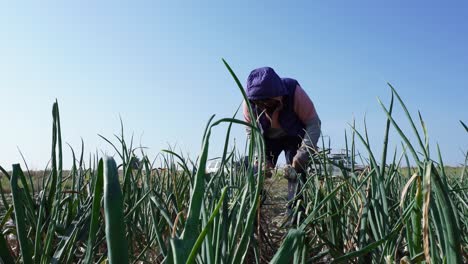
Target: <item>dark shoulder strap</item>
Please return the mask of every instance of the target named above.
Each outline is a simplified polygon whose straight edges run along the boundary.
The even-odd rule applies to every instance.
[[[289,92],[290,90],[291,92],[291,88],[293,92],[297,86],[298,85],[299,85],[298,81],[294,79],[290,78],[283,78],[282,81],[283,79],[283,84],[285,85]]]
[[[286,97],[286,102],[285,102],[288,108],[293,109],[294,105],[294,96],[297,85],[299,85],[298,81],[294,79],[290,78],[284,78],[282,79],[284,86],[285,84],[287,91],[288,89],[288,94]]]

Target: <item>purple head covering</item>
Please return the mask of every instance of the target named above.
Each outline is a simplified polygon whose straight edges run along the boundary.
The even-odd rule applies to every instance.
[[[286,95],[288,93],[286,88],[282,80],[271,67],[263,67],[253,70],[248,77],[247,82],[246,88],[247,92],[247,96],[249,100],[258,100],[270,98],[280,96]]]

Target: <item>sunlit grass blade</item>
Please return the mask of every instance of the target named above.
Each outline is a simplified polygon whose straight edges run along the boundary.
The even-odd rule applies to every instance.
[[[208,222],[198,237],[195,243],[187,260],[186,263],[193,263],[198,250],[200,247],[208,231],[208,229],[213,223],[214,219],[218,214],[222,204],[224,201],[227,189],[225,186],[222,191],[221,197],[213,211]]]
[[[387,118],[386,126],[385,131],[384,137],[383,148],[382,160],[380,166],[381,166],[380,171],[380,175],[385,175],[386,159],[387,155],[388,141],[390,126],[390,120]],[[393,93],[392,92],[391,99],[388,113],[389,113],[390,117],[392,114],[394,99]]]
[[[105,157],[103,160],[103,176],[104,192],[103,190],[106,232],[106,238],[108,250],[108,255],[109,263],[128,263],[128,252],[127,241],[125,237],[125,227],[123,217],[123,204],[122,193],[118,178],[118,173],[116,164],[113,158]]]
[[[96,236],[99,226],[99,221],[101,205],[101,201],[103,193],[103,182],[104,168],[102,158],[99,162],[98,167],[94,188],[93,197],[93,202],[91,210],[91,216],[90,223],[89,234],[86,246],[87,250],[86,251],[85,260],[84,258],[85,263],[93,263],[93,252],[96,241]]]
[[[394,127],[396,129],[400,136],[403,140],[408,148],[409,148],[411,153],[412,153],[414,159],[417,163],[417,165],[420,165],[421,163],[416,151],[405,134],[403,132],[396,122],[390,114],[390,113],[383,104],[380,100],[381,99],[378,100],[385,113],[386,113],[389,120],[390,120]]]
[[[304,231],[300,229],[290,229],[280,248],[279,249],[273,257],[270,263],[275,264],[287,263],[290,262],[291,258],[297,250],[299,248],[305,246],[301,244],[302,240],[305,235]]]
[[[428,157],[428,153],[426,152],[425,151],[424,145],[422,141],[418,131],[410,114],[406,106],[394,87],[389,83],[387,83],[389,87],[390,87],[392,91],[396,96],[402,107],[403,108],[410,123],[416,136],[416,138],[420,146],[426,157]]]
[[[18,239],[23,263],[28,264],[32,264],[32,255],[30,249],[30,244],[28,238],[27,232],[28,232],[25,221],[24,200],[22,197],[23,189],[18,186],[18,177],[19,179],[21,169],[19,164],[13,164],[13,170],[11,178],[11,189],[12,195],[15,214],[16,231]]]

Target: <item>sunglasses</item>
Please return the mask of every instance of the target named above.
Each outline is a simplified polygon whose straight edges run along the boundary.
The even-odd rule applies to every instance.
[[[263,100],[253,100],[252,103],[261,109],[265,109],[271,111],[275,110],[277,108],[281,105],[281,101],[277,99],[265,99]]]

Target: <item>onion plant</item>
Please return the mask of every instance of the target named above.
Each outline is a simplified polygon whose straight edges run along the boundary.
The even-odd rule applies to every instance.
[[[0,171],[9,184],[9,190],[0,182],[0,196],[2,204],[0,211],[0,257],[3,263],[124,263],[288,263],[395,263],[461,263],[466,261],[467,239],[467,187],[465,165],[460,175],[448,175],[440,153],[430,153],[430,144],[425,122],[419,113],[418,126],[393,86],[389,85],[392,93],[388,107],[379,101],[387,121],[383,134],[383,153],[376,153],[370,144],[366,126],[361,132],[354,123],[350,126],[350,133],[345,133],[346,152],[352,162],[347,166],[328,158],[327,151],[330,143],[322,140],[320,151],[310,150],[311,159],[310,170],[301,183],[301,190],[292,202],[290,223],[282,242],[275,246],[275,254],[265,256],[265,242],[262,238],[270,236],[261,228],[263,199],[266,194],[262,166],[254,167],[265,162],[263,138],[255,122],[247,123],[234,117],[217,119],[211,117],[207,123],[202,139],[200,154],[195,161],[170,149],[164,150],[153,159],[149,158],[144,148],[133,144],[133,138],[126,140],[122,124],[121,133],[113,139],[101,136],[115,151],[114,157],[102,157],[97,154],[85,158],[83,142],[78,156],[72,148],[72,169],[63,170],[63,151],[58,102],[54,103],[52,109],[52,136],[50,165],[45,169],[42,182],[34,178],[27,168],[24,172],[19,164],[13,164],[11,171],[0,166]],[[221,169],[214,173],[205,173],[213,128],[221,124],[228,124],[221,159]],[[249,126],[252,132],[244,154],[235,147],[229,148],[232,126]],[[398,120],[392,115],[396,102],[404,111],[412,131],[403,131]],[[390,150],[388,139],[392,128],[402,139],[402,154]],[[242,85],[229,65],[223,60],[244,99],[248,102]],[[340,168],[341,174],[334,175],[332,166]],[[355,148],[359,142],[364,146],[362,153]],[[256,120],[249,104],[250,120]],[[413,133],[415,140],[410,142],[408,133]],[[244,164],[243,156],[248,156],[248,164]],[[357,168],[358,163],[364,164],[364,168]]]

